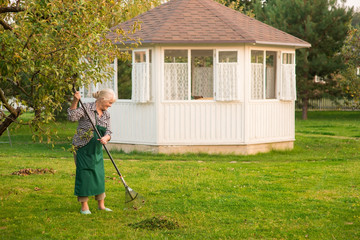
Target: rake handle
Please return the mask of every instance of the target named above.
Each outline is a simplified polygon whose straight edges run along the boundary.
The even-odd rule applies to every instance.
[[[117,172],[123,184],[126,188],[128,187],[119,170],[110,153],[105,144],[102,144],[111,161]],[[89,120],[90,120],[91,124],[99,137],[100,138],[102,137],[95,125],[90,117],[89,113],[88,113],[83,104],[80,98],[79,100],[80,104],[82,107]]]

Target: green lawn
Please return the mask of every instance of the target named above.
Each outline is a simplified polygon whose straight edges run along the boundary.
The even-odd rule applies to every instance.
[[[280,151],[249,156],[192,154],[186,155],[159,155],[135,153],[131,154],[111,152],[131,188],[143,195],[147,200],[144,207],[136,211],[124,211],[124,189],[110,161],[105,160],[106,178],[107,206],[115,211],[110,213],[96,211],[96,201],[90,200],[90,207],[94,214],[87,216],[79,214],[80,206],[73,194],[75,168],[72,154],[64,149],[69,149],[71,140],[76,124],[64,122],[54,126],[60,133],[54,148],[45,144],[33,143],[29,131],[24,127],[11,132],[12,147],[5,143],[0,144],[0,239],[360,239],[360,163],[359,159],[360,139],[360,112],[309,112],[309,121],[300,120],[301,113],[296,112],[296,137],[295,148],[291,151]],[[12,173],[26,168],[39,169],[55,169],[56,173],[34,174],[26,176],[12,175]],[[8,141],[5,133],[0,139],[0,142]]]

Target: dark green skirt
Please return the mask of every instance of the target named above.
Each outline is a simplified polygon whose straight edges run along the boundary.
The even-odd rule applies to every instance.
[[[80,148],[76,151],[76,172],[75,187],[74,194],[77,196],[92,196],[100,194],[105,192],[105,177],[103,157],[102,144],[97,140],[98,138],[96,133],[94,130],[94,136],[87,145]],[[106,130],[104,127],[97,125],[97,128],[102,136],[103,136]]]

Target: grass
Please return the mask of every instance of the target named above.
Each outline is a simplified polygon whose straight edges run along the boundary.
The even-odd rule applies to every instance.
[[[106,178],[107,206],[115,211],[111,213],[95,211],[96,203],[93,199],[89,202],[93,215],[85,216],[79,214],[80,207],[73,195],[74,177],[74,166],[72,154],[64,150],[70,147],[70,139],[77,124],[63,122],[54,128],[63,130],[54,148],[45,144],[33,143],[29,131],[23,127],[11,133],[13,148],[5,143],[0,144],[0,239],[217,239],[360,239],[360,163],[359,158],[360,112],[309,112],[309,121],[300,121],[300,113],[296,113],[296,137],[295,148],[291,151],[278,151],[250,156],[193,154],[171,155],[137,153],[127,154],[116,152],[111,152],[129,185],[147,199],[145,206],[137,211],[123,211],[124,189],[110,161],[105,160]],[[41,169],[55,169],[55,173],[32,174],[25,176],[11,174],[24,168]],[[0,138],[0,143],[7,140],[6,134]]]

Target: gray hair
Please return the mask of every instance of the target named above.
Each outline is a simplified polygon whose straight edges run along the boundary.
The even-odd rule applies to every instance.
[[[114,101],[116,100],[114,91],[113,90],[108,88],[109,89],[106,89],[100,90],[92,94],[95,99],[98,100],[103,100],[107,101],[114,100]]]

